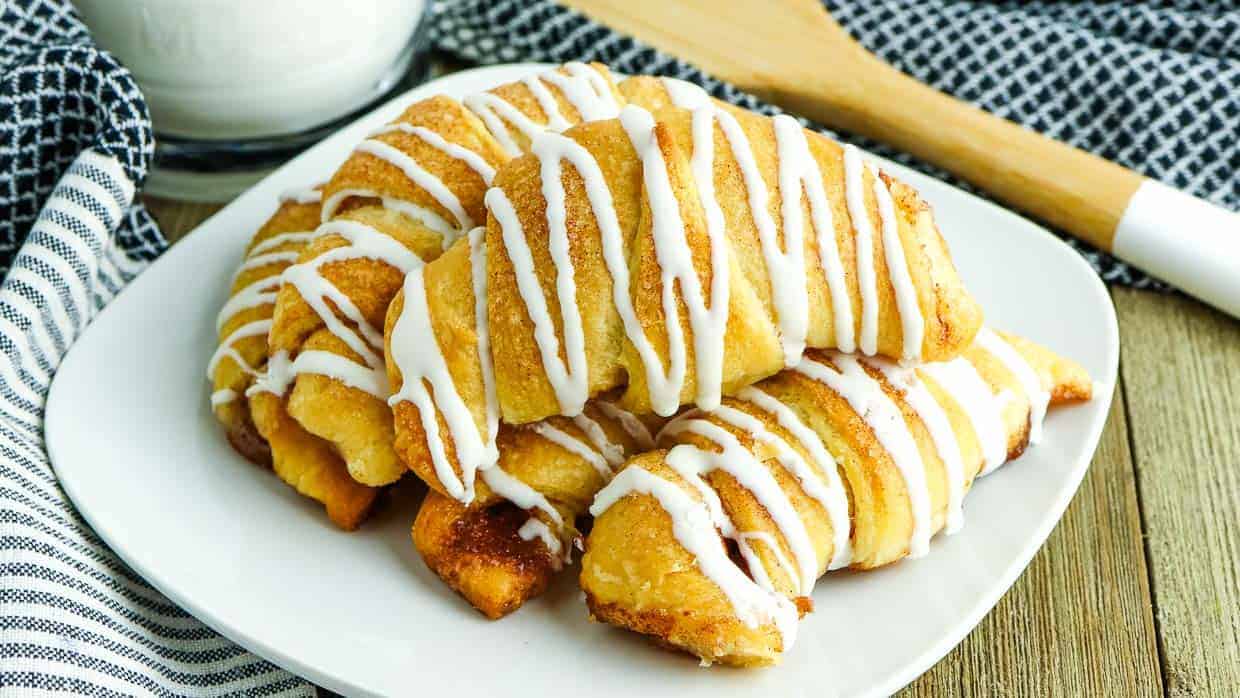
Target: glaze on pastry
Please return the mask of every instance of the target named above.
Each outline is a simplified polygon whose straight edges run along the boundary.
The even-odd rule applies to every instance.
[[[928,208],[909,187],[874,171],[855,150],[806,131],[786,116],[773,119],[718,105],[679,83],[632,77],[620,86],[630,101],[618,117],[535,137],[529,153],[500,169],[486,197],[487,225],[441,258],[410,274],[388,311],[385,338],[399,457],[433,488],[466,504],[472,500],[478,475],[498,461],[494,425],[578,414],[590,397],[621,387],[620,405],[636,413],[671,414],[688,402],[711,409],[721,398],[796,363],[805,347],[842,347],[907,361],[952,359],[967,347],[981,323],[980,308],[962,286]],[[669,101],[685,105],[647,111]]]
[[[234,444],[248,456],[276,463],[280,476],[306,494],[321,500],[328,496],[309,484],[323,470],[325,454],[344,462],[347,473],[361,485],[380,486],[394,481],[405,471],[392,450],[393,435],[382,343],[383,316],[407,272],[436,257],[484,217],[483,197],[496,168],[510,158],[509,145],[527,143],[533,134],[545,128],[564,128],[620,100],[604,67],[572,64],[539,76],[532,76],[460,102],[437,96],[413,104],[394,122],[369,135],[321,189],[321,207],[314,195],[295,197],[296,212],[278,211],[272,222],[286,237],[246,259],[223,314],[228,316],[208,372],[216,387],[211,402]],[[347,529],[357,525],[369,507],[356,502],[332,518]],[[268,439],[256,425],[261,418],[269,425]],[[256,239],[252,246],[270,245],[265,239]]]
[[[727,399],[714,413],[688,413],[669,424],[660,434],[664,449],[633,458],[598,496],[590,511],[595,518],[583,555],[581,582],[594,618],[649,635],[710,662],[749,665],[773,663],[794,641],[797,617],[813,607],[809,595],[816,579],[829,569],[870,569],[927,552],[931,535],[940,530],[954,531],[961,525],[961,499],[976,477],[990,472],[1040,438],[1046,405],[1090,398],[1093,384],[1080,366],[1028,341],[984,329],[962,358],[906,369],[883,359],[813,350],[795,367]]]

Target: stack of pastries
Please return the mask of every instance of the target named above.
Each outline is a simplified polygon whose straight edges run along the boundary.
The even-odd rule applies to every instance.
[[[875,169],[860,152],[805,129],[788,116],[765,117],[717,102],[689,83],[638,76],[617,83],[603,66],[574,63],[458,101],[444,96],[421,100],[362,142],[325,184],[288,194],[251,242],[218,320],[219,346],[208,367],[213,409],[235,449],[324,506],[331,521],[349,531],[363,523],[385,488],[411,471],[429,486],[411,534],[428,567],[484,614],[498,619],[542,592],[580,547],[582,588],[592,618],[642,633],[713,663],[770,665],[791,645],[816,578],[834,568],[870,569],[926,552],[932,535],[961,526],[961,500],[972,483],[1039,440],[1048,405],[1091,398],[1091,381],[1080,366],[1024,339],[983,327],[980,307],[961,283],[929,207],[911,187]]]

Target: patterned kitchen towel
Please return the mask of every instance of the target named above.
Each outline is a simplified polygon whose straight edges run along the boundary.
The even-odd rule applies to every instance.
[[[1182,0],[1089,2],[1041,0],[986,2],[975,0],[825,0],[831,15],[873,52],[917,79],[983,108],[1226,207],[1240,210],[1240,3]],[[623,72],[666,75],[694,81],[724,100],[771,113],[773,108],[687,64],[593,22],[574,11],[545,0],[462,0],[438,4],[432,30],[437,46],[471,62],[597,60]],[[1068,237],[1107,282],[1144,288],[1164,286],[1144,273]],[[844,136],[865,148],[971,190],[967,185],[932,167],[876,143]],[[830,66],[823,66],[823,79],[831,79]]]
[[[35,695],[55,691],[75,695],[313,694],[312,686],[227,641],[185,613],[127,568],[82,520],[59,487],[43,446],[42,413],[51,377],[69,346],[98,310],[167,245],[135,194],[152,156],[153,141],[147,108],[129,73],[113,57],[97,49],[67,0],[8,0],[0,3],[0,322],[0,588],[0,695]]]

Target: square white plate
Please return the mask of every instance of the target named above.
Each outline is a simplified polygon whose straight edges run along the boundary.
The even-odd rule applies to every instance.
[[[588,684],[591,696],[652,695],[870,695],[890,693],[919,675],[959,642],[1011,585],[1056,524],[1085,472],[1106,419],[1118,363],[1118,332],[1108,293],[1081,257],[1044,230],[1011,213],[921,174],[884,162],[928,198],[970,289],[983,302],[991,325],[1019,332],[1079,361],[1104,385],[1091,403],[1052,412],[1043,444],[977,485],[966,501],[966,528],[954,537],[935,539],[929,556],[866,574],[833,574],[820,581],[814,594],[816,610],[802,622],[797,643],[779,668],[751,671],[703,669],[687,658],[657,649],[636,636],[589,622],[572,572],[563,575],[548,594],[499,623],[482,619],[425,568],[408,538],[420,488],[406,483],[377,518],[355,534],[343,533],[330,526],[319,507],[231,451],[208,407],[204,367],[215,346],[214,318],[249,237],[272,212],[279,191],[323,181],[367,131],[395,117],[406,103],[433,93],[461,96],[529,73],[535,66],[518,64],[457,73],[412,91],[312,148],[242,195],[165,254],[104,310],[69,353],[54,381],[45,414],[48,445],[60,482],[88,521],[131,567],[178,604],[230,639],[314,682],[346,694],[496,694],[543,697]]]

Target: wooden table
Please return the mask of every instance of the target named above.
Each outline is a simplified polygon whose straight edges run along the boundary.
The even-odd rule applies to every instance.
[[[962,643],[903,693],[910,696],[1240,695],[1240,322],[1184,297],[1116,288],[1111,291],[1119,316],[1122,345],[1120,379],[1109,420],[1089,472],[1060,524],[1017,583]],[[170,239],[176,240],[220,207],[147,198],[148,205]]]

